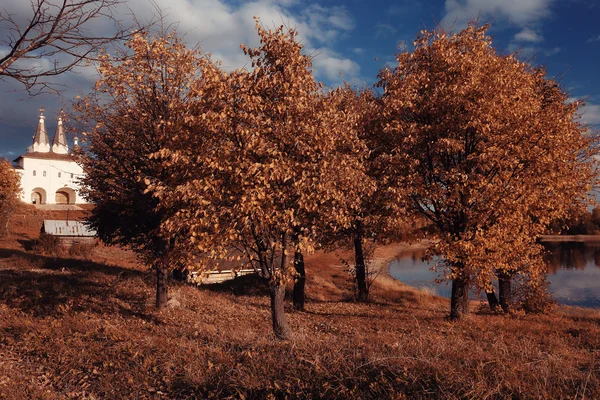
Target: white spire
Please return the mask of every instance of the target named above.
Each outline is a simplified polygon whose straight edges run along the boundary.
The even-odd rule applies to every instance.
[[[58,117],[58,121],[56,131],[53,139],[52,148],[52,152],[59,154],[68,154],[68,146],[65,133],[64,132],[62,118],[62,109]]]
[[[48,137],[46,130],[45,123],[44,109],[40,107],[39,111],[40,113],[39,118],[38,125],[33,138],[32,145],[27,148],[27,153],[36,152],[50,152],[50,145]]]

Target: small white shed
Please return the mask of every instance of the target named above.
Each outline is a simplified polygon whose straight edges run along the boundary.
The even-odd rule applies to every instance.
[[[44,220],[41,230],[41,233],[58,237],[62,245],[71,246],[74,244],[94,243],[97,234],[95,230],[91,229],[81,221],[63,220]]]

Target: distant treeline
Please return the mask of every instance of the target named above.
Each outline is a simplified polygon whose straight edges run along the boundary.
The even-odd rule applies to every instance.
[[[600,208],[596,207],[590,212],[584,212],[573,216],[566,221],[556,222],[552,225],[552,230],[561,234],[570,235],[600,235]]]

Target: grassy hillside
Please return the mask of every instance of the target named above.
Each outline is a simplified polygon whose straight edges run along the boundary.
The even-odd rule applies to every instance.
[[[173,283],[169,308],[161,313],[153,310],[154,279],[147,267],[138,263],[132,253],[118,248],[100,246],[89,258],[48,257],[26,249],[38,233],[44,214],[28,209],[13,223],[11,236],[0,240],[0,398],[18,399],[107,398],[265,398],[431,398],[600,398],[600,311],[560,308],[555,315],[508,317],[487,314],[474,305],[472,315],[462,322],[447,322],[448,301],[422,293],[381,274],[375,282],[373,300],[370,304],[351,303],[352,285],[336,254],[318,254],[307,258],[307,312],[288,312],[295,336],[288,342],[274,341],[270,324],[269,299],[261,282],[249,277],[237,282],[199,288]],[[381,263],[400,251],[402,244],[378,249],[376,256]]]

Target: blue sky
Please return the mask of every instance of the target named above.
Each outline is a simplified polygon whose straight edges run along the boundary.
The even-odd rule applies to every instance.
[[[222,62],[225,68],[232,69],[245,66],[247,61],[238,45],[242,43],[257,45],[253,16],[259,16],[265,25],[285,24],[297,28],[308,53],[314,55],[314,72],[318,79],[332,86],[347,80],[355,84],[373,84],[380,69],[393,61],[399,45],[409,49],[420,30],[441,24],[448,29],[461,29],[472,18],[479,17],[480,23],[492,22],[490,33],[499,52],[508,53],[519,50],[522,58],[547,67],[549,77],[560,77],[561,84],[575,98],[586,98],[588,103],[582,118],[594,127],[600,125],[600,0],[454,0],[342,1],[258,0],[248,1],[230,0],[156,0],[169,21],[179,21],[179,32],[185,32],[187,44],[200,46]],[[94,68],[88,67],[60,77],[55,81],[66,88],[61,96],[43,95],[31,98],[10,80],[0,81],[0,156],[12,159],[23,153],[30,142],[37,120],[38,108],[46,107],[48,131],[53,134],[56,124],[55,117],[61,107],[67,108],[71,98],[90,90],[96,78]],[[148,0],[129,0],[120,13],[126,24],[131,9],[140,20],[149,19],[153,8]],[[28,2],[0,1],[0,6],[25,19],[28,15]],[[109,30],[110,26],[99,21],[91,28],[100,34]],[[6,36],[6,27],[0,24],[1,40]]]

